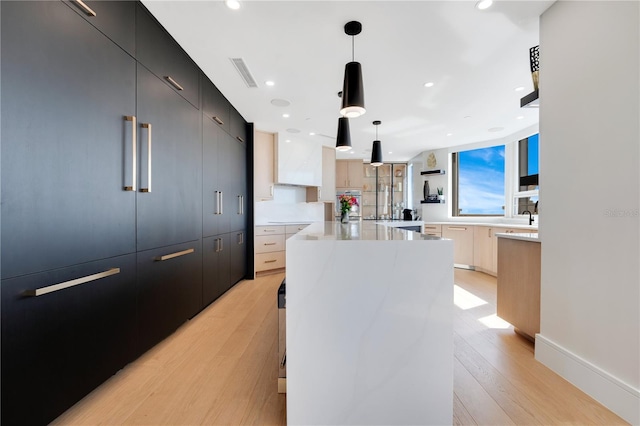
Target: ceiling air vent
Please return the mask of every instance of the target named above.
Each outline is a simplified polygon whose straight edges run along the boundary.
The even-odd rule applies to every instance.
[[[254,78],[248,68],[243,58],[229,58],[237,70],[240,75],[242,79],[249,88],[254,88],[258,87],[256,82]]]

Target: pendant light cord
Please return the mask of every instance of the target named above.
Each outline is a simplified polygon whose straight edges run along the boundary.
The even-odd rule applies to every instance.
[[[352,62],[356,61],[354,59],[354,48],[355,36],[352,36]]]

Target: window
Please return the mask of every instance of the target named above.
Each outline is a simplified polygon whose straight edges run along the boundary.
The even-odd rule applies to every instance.
[[[539,135],[536,134],[518,141],[518,177],[517,190],[514,195],[513,210],[513,215],[522,214],[525,210],[534,214],[538,214],[539,176]]]
[[[452,175],[454,192],[453,207],[453,216],[459,216],[480,215],[503,216],[505,201],[505,145],[496,146],[453,153],[452,158],[453,173]]]

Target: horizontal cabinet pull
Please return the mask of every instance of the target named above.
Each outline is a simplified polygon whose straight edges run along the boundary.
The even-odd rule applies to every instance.
[[[180,91],[184,90],[182,86],[170,76],[164,76],[165,79],[174,87],[178,90]]]
[[[236,138],[239,142],[244,143],[245,143],[244,139],[242,137],[238,136],[236,136]]]
[[[156,257],[154,260],[157,261],[165,261],[174,258],[186,255],[194,252],[196,250],[192,248],[170,254]]]
[[[100,273],[99,273],[72,280],[49,286],[33,290],[28,290],[24,291],[23,295],[32,297],[39,296],[49,293],[61,290],[103,278],[120,273],[120,268],[112,268],[108,270]]]
[[[434,226],[425,226],[425,229],[438,229]]]
[[[446,229],[458,231],[464,231],[468,229],[465,227],[449,227]]]
[[[224,125],[224,121],[220,119],[220,118],[216,116],[212,116],[212,119],[215,121],[220,125]]]
[[[263,229],[263,232],[276,232],[276,229]]]
[[[95,12],[87,5],[81,0],[74,0],[74,3],[78,6],[89,16],[93,17],[97,16]]]
[[[267,260],[263,262],[265,263],[274,263],[278,260],[275,259],[273,260]]]
[[[265,247],[266,246],[276,245],[276,243],[264,243]]]

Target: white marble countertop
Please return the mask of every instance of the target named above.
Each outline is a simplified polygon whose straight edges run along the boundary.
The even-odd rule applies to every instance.
[[[270,221],[266,222],[259,222],[255,223],[255,226],[274,226],[299,225],[307,225],[313,223],[312,221],[280,221],[282,222],[276,221]]]
[[[499,227],[516,229],[531,230],[538,230],[538,226],[537,223],[530,225],[518,223],[498,222],[480,222],[458,221],[422,221],[426,224],[430,224],[453,225],[476,226]]]
[[[513,239],[525,241],[540,243],[540,241],[538,233],[495,233],[496,237]]]
[[[310,225],[290,238],[298,240],[315,241],[321,240],[330,241],[357,240],[364,241],[373,241],[392,240],[399,241],[422,240],[443,240],[440,238],[426,235],[415,232],[402,229],[398,229],[385,223],[379,224],[372,221],[355,221],[344,224],[337,221],[331,222],[317,222]],[[404,223],[415,224],[416,221]],[[401,226],[402,222],[398,225]]]

